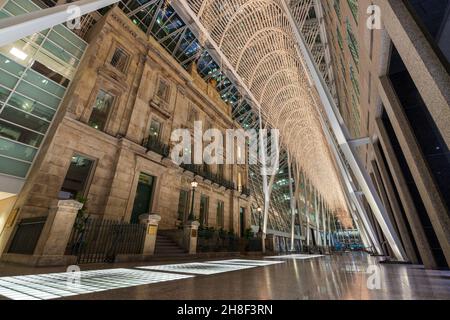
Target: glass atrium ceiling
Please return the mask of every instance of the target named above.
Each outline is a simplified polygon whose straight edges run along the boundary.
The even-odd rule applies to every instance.
[[[304,175],[325,201],[340,212],[346,212],[346,207],[340,184],[318,121],[314,98],[308,94],[307,77],[302,63],[296,50],[290,28],[277,1],[210,1],[192,0],[187,2],[193,11],[197,13],[210,34],[221,47],[227,59],[231,61],[245,83],[257,97],[262,107],[262,114],[264,125],[270,127],[285,128],[285,132],[281,140],[282,148],[280,155],[280,172],[274,180],[274,186],[271,196],[269,228],[286,231],[290,229],[289,187],[281,185],[287,178],[287,154],[285,150],[289,149],[302,176]],[[186,24],[172,6],[173,0],[127,0],[119,2],[119,6],[130,19],[145,33],[154,37],[185,69],[189,70],[194,63],[200,76],[207,82],[214,84],[223,101],[231,105],[233,118],[245,129],[259,129],[259,115],[254,103],[248,100],[239,83],[233,83],[225,74],[224,62],[212,57],[205,39],[197,38],[190,26]],[[325,56],[313,2],[310,0],[292,1],[292,13],[302,31],[325,81],[333,95],[335,91],[332,85],[332,69],[326,67]],[[249,177],[253,194],[261,206],[264,200],[261,177],[257,165],[250,169]],[[240,53],[232,53],[234,47],[242,49]],[[219,35],[222,30],[229,30],[228,35]],[[278,119],[278,124],[273,121],[268,119]],[[346,214],[340,218],[346,221]],[[263,107],[272,104],[271,108]],[[276,112],[284,108],[284,112]],[[256,26],[248,28],[250,24]]]
[[[290,150],[293,161],[292,167],[297,170],[296,182],[304,187],[306,181],[312,193],[319,195],[330,207],[342,212],[345,207],[340,184],[318,121],[313,99],[308,96],[305,70],[295,46],[286,18],[283,14],[279,1],[203,1],[186,1],[208,28],[208,32],[222,48],[227,60],[231,61],[246,86],[253,92],[258,99],[265,127],[281,128],[282,134],[279,174],[274,178],[269,211],[269,229],[288,232],[290,228],[290,198],[287,173],[288,162],[286,150]],[[192,26],[188,26],[172,6],[173,0],[127,0],[118,2],[119,8],[144,32],[153,37],[187,70],[195,66],[199,75],[208,83],[215,85],[223,101],[231,106],[233,118],[245,129],[258,129],[260,125],[258,108],[242,87],[242,83],[234,82],[225,74],[230,74],[223,60],[212,57],[210,44],[202,36],[196,37]],[[321,38],[312,0],[292,1],[292,12],[303,33],[323,77],[333,95],[331,68],[327,68],[321,44]],[[249,180],[253,195],[262,208],[264,200],[263,184],[259,166],[250,166]],[[301,211],[305,215],[309,215],[314,209],[304,205]],[[221,30],[231,31],[227,37],[219,38]],[[234,48],[243,50],[237,55],[232,52]],[[257,28],[244,30],[250,23]],[[104,8],[99,12],[106,13],[108,8]],[[304,195],[299,198],[304,201]]]

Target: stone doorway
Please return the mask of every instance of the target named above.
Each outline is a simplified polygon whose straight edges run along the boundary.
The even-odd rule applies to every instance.
[[[132,223],[139,223],[139,217],[141,214],[150,213],[151,206],[153,198],[154,188],[156,177],[142,173],[139,175],[139,180],[137,188],[134,202],[133,209],[130,221]]]

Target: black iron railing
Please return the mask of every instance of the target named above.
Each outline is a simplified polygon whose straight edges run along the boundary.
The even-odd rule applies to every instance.
[[[117,254],[142,254],[146,230],[146,226],[142,224],[132,224],[125,222],[110,220],[105,220],[98,218],[88,218],[84,223],[76,225],[73,229],[67,249],[67,254],[77,256],[77,263],[114,262]]]
[[[143,140],[143,144],[142,145],[147,148],[147,151],[152,151],[157,153],[165,157],[169,157],[169,146],[160,141],[159,139],[149,136],[149,137]]]

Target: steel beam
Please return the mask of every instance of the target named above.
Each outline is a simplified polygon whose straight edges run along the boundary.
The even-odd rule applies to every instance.
[[[325,114],[341,150],[344,155],[374,214],[385,236],[391,247],[396,258],[401,261],[406,261],[406,255],[402,246],[399,238],[395,231],[393,226],[370,178],[363,165],[357,156],[355,151],[349,143],[350,136],[341,116],[337,116],[339,113],[326,85],[323,80],[299,30],[292,16],[287,3],[283,0],[281,2],[286,15],[289,20],[291,27],[300,50],[299,54],[301,54],[304,59],[317,90],[322,103]],[[318,109],[319,115],[323,113]]]
[[[120,0],[82,0],[41,10],[17,16],[5,18],[0,20],[0,47],[16,41],[23,38],[55,26],[75,19],[74,12],[70,8],[77,6],[79,10],[77,13],[81,16],[118,2]]]

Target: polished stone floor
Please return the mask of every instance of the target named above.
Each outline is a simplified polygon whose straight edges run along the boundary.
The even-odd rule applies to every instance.
[[[313,256],[285,257],[265,259],[261,257],[240,260],[224,261],[211,260],[191,263],[181,262],[175,266],[173,262],[167,263],[147,263],[95,265],[81,266],[83,287],[69,293],[65,292],[63,285],[57,283],[64,268],[22,268],[12,265],[0,264],[0,296],[2,287],[6,296],[18,288],[27,288],[26,294],[44,299],[227,299],[298,299],[302,300],[315,299],[387,299],[391,300],[406,299],[450,299],[450,271],[424,270],[421,266],[411,265],[387,265],[378,263],[378,259],[359,252],[339,255],[327,256]],[[12,277],[12,276],[33,274],[38,276]],[[100,270],[94,272],[87,269],[95,269]],[[45,291],[45,296],[38,291]]]

